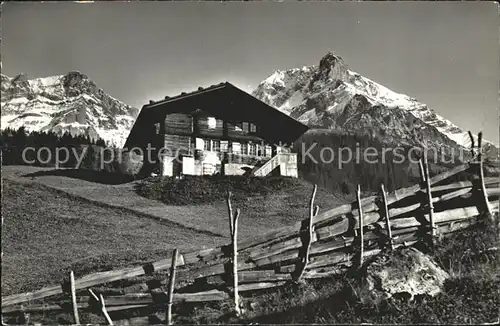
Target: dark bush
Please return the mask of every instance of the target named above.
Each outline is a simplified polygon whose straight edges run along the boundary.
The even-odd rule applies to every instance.
[[[171,177],[149,178],[140,183],[136,186],[136,190],[139,195],[152,199],[159,200],[167,204],[179,205],[200,204],[210,203],[227,199],[227,190],[231,191],[235,200],[244,200],[248,197],[253,196],[264,196],[274,191],[289,189],[295,186],[297,181],[292,178],[286,177],[265,177],[223,176],[217,175],[215,176],[186,176],[182,179],[178,179]]]

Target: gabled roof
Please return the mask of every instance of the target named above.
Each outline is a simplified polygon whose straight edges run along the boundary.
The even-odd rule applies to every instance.
[[[195,91],[189,92],[190,93],[183,92],[180,94],[172,97],[166,96],[164,100],[156,101],[150,101],[150,103],[143,106],[143,108],[148,107],[153,107],[174,101],[176,101],[184,99],[188,97],[195,96],[208,92],[209,92],[226,87],[229,85],[234,86],[227,82],[223,82],[218,84],[207,87],[206,88],[200,87]]]
[[[200,109],[217,118],[236,123],[242,121],[256,123],[259,127],[259,136],[271,142],[277,142],[281,141],[290,142],[295,140],[308,130],[307,126],[247,93],[228,82],[224,82],[207,88],[199,88],[195,91],[178,95],[173,97],[167,97],[162,100],[144,105],[132,129],[125,146],[132,146],[132,139],[140,135],[140,129],[147,126],[153,121],[161,121],[168,113],[192,113],[195,109]]]

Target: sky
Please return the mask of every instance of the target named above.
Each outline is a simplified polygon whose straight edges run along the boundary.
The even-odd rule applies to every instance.
[[[485,138],[498,144],[499,90],[499,17],[497,4],[493,2],[284,2],[140,2],[68,3],[3,3],[2,8],[1,51],[2,73],[11,76],[24,72],[29,78],[51,76],[77,70],[87,75],[110,95],[126,103],[140,108],[148,102],[224,81],[228,81],[248,92],[253,91],[257,85],[274,71],[317,64],[329,50],[341,56],[351,69],[397,92],[412,96],[464,129],[475,132],[484,131]]]

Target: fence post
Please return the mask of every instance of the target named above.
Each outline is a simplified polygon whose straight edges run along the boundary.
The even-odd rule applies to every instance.
[[[476,194],[476,197],[479,203],[478,208],[481,212],[486,214],[488,218],[493,218],[491,207],[490,207],[485,185],[484,180],[483,160],[482,155],[482,132],[478,132],[477,150],[475,154],[475,158],[477,158],[477,162],[473,162],[474,169],[477,174],[477,178],[474,186]],[[474,139],[471,132],[469,130],[469,135],[471,139],[472,146],[474,146]]]
[[[70,271],[70,285],[72,304],[73,308],[73,312],[75,323],[76,324],[80,324],[80,322],[77,304],[76,293],[75,281],[74,272],[72,271]]]
[[[30,314],[23,309],[25,305],[21,304],[21,312],[20,319],[21,317],[21,322],[26,325],[29,325],[30,321]]]
[[[473,160],[476,156],[476,154],[474,150],[475,146],[475,141],[473,136],[470,130],[469,129],[468,134],[469,135],[471,142],[471,155]]]
[[[429,167],[428,162],[427,151],[425,151],[424,154],[424,171],[425,175],[426,189],[429,213],[429,217],[431,229],[432,244],[434,244],[437,229],[435,224],[434,215],[434,207],[432,197],[430,179]]]
[[[359,266],[363,266],[364,246],[363,223],[363,214],[361,202],[361,189],[359,183],[358,185],[356,195],[357,199],[357,203],[359,216],[359,231],[360,247],[360,251]]]
[[[227,193],[227,204],[229,217],[230,231],[231,238],[232,238],[234,226],[234,217],[232,208],[231,199],[232,194],[229,190]]]
[[[229,214],[230,229],[232,245],[232,261],[233,287],[233,291],[235,310],[236,315],[239,316],[241,315],[241,311],[240,307],[238,287],[238,278],[237,243],[237,233],[238,219],[240,215],[240,210],[236,209],[234,216],[231,203],[231,192],[228,190],[227,203]]]
[[[294,281],[297,282],[302,278],[308,263],[309,262],[310,248],[313,238],[313,217],[317,215],[319,211],[319,206],[314,206],[314,202],[317,189],[317,185],[315,184],[313,189],[309,203],[309,214],[308,225],[306,230],[301,230],[301,232],[308,232],[306,233],[303,245],[303,250],[304,255],[301,263],[301,267],[299,271],[294,278]]]
[[[425,148],[423,154],[423,158],[419,161],[420,173],[421,171],[422,188],[425,187],[425,194],[426,198],[422,202],[424,210],[423,209],[424,214],[427,211],[429,215],[430,233],[430,243],[433,248],[436,236],[436,228],[434,218],[434,209],[432,197],[430,179],[428,163],[427,156],[427,148]]]
[[[173,299],[173,295],[175,284],[175,278],[177,263],[178,249],[176,248],[173,252],[172,261],[170,271],[170,277],[169,282],[168,295],[167,312],[166,319],[167,325],[172,325],[172,311]]]
[[[381,187],[381,189],[382,207],[385,218],[385,220],[387,231],[388,242],[391,250],[394,250],[394,245],[392,235],[389,212],[387,202],[387,198],[384,185],[382,182]]]
[[[88,291],[92,296],[100,305],[101,310],[104,316],[108,323],[108,325],[113,325],[113,323],[106,309],[104,299],[101,293],[99,297],[97,297],[97,296],[90,288]]]

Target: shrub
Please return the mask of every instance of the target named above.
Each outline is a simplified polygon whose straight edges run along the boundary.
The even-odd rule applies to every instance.
[[[140,183],[136,187],[136,192],[140,195],[152,199],[159,200],[167,204],[179,205],[200,204],[209,203],[226,199],[228,190],[233,193],[233,197],[236,201],[243,200],[250,196],[264,196],[279,190],[289,189],[295,186],[296,182],[294,179],[287,177],[265,177],[223,176],[218,175],[214,176],[186,176],[182,179],[178,179],[171,177],[149,178]]]

